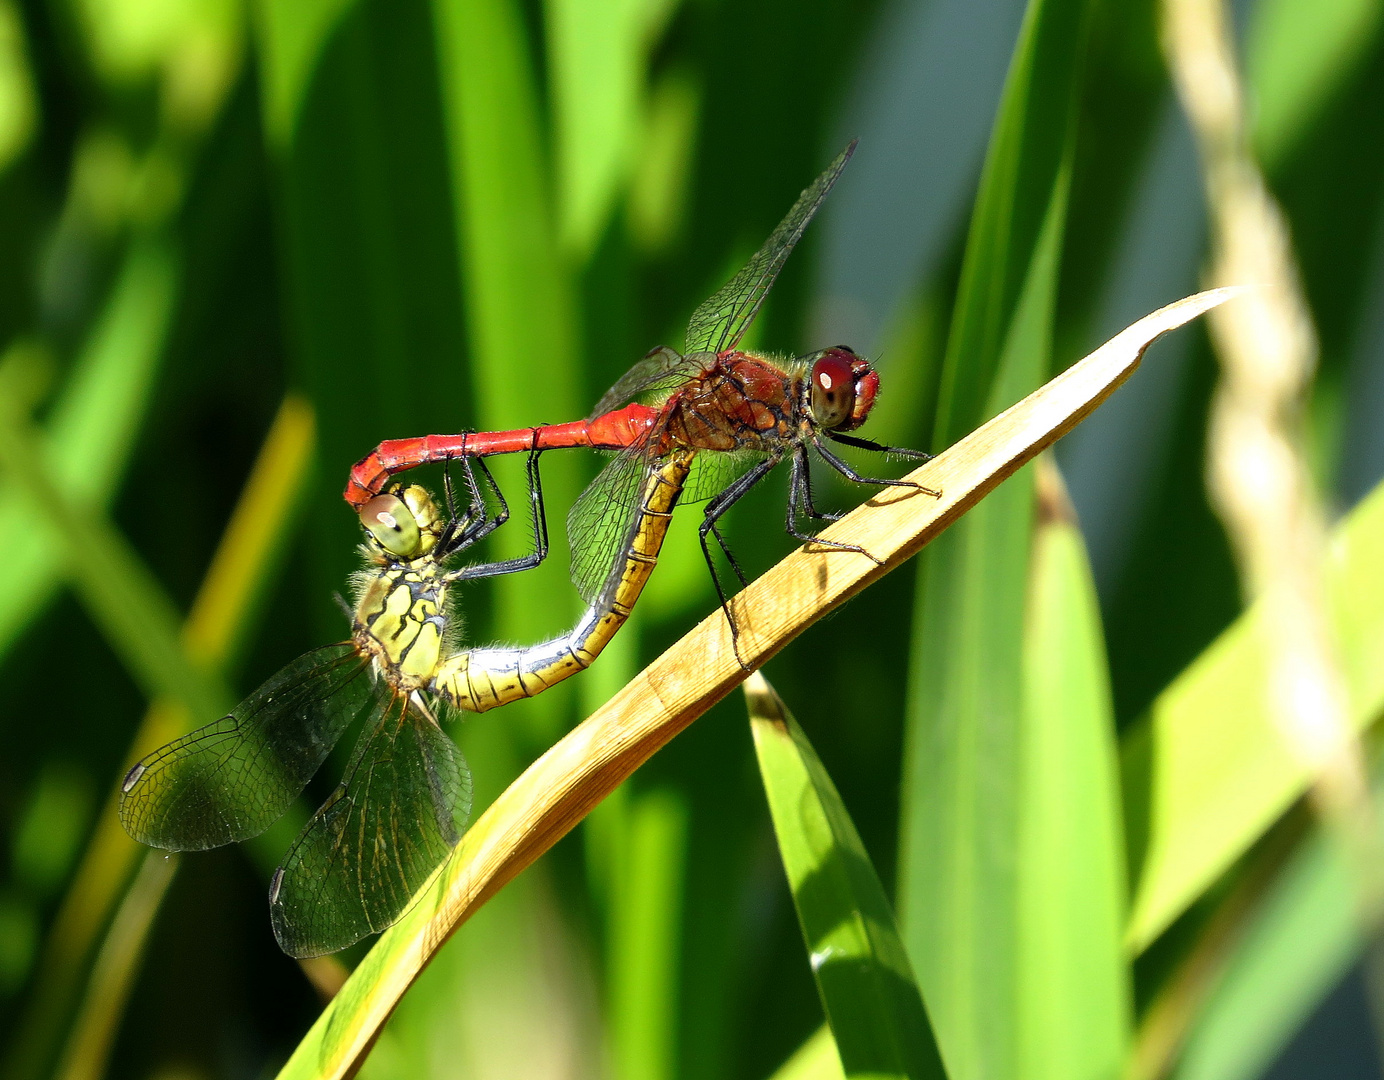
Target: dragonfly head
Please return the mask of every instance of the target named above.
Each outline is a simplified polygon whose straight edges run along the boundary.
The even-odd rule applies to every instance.
[[[428,554],[437,542],[440,528],[440,521],[435,502],[427,491],[415,484],[373,497],[360,508],[359,517],[368,535],[370,544],[388,559],[410,561]]]
[[[853,430],[865,422],[877,396],[879,379],[869,362],[845,346],[836,346],[819,352],[810,358],[810,408],[813,418],[819,426],[829,431],[842,432]]]

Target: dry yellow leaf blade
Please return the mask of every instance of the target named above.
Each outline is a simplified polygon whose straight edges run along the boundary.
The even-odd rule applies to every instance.
[[[749,674],[736,658],[725,617],[717,610],[658,658],[609,702],[537,760],[484,813],[401,921],[386,931],[308,1033],[280,1074],[282,1078],[337,1078],[354,1074],[403,993],[449,936],[486,901],[549,848],[656,751],[738,685]],[[1149,343],[1243,291],[1227,287],[1186,298],[1143,318],[1072,367],[913,472],[908,478],[941,493],[940,498],[910,489],[887,489],[823,532],[823,537],[860,545],[879,559],[807,546],[789,555],[735,598],[732,605],[740,628],[739,653],[752,668],[764,662],[812,623],[910,557],[1010,475],[1080,422],[1134,371]]]

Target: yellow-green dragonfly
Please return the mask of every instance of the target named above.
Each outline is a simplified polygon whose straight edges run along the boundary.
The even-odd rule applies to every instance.
[[[468,467],[473,509],[444,522],[431,496],[420,486],[397,488],[370,500],[360,511],[370,565],[357,575],[351,640],[313,650],[274,675],[232,713],[150,754],[130,769],[122,785],[121,820],[132,837],[151,846],[172,850],[204,850],[256,836],[284,814],[353,722],[364,722],[339,787],[312,817],[273,876],[270,891],[271,920],[277,941],[288,954],[304,958],[338,950],[392,924],[456,843],[470,814],[471,780],[464,758],[438,722],[439,704],[477,713],[535,694],[589,666],[625,620],[651,572],[691,465],[690,455],[674,455],[649,479],[639,524],[610,570],[608,587],[568,633],[533,647],[451,651],[446,593],[454,583],[527,569],[546,556],[547,542],[536,453],[528,460],[536,550],[520,559],[448,569],[447,562],[498,526],[508,513],[482,461],[481,470],[503,509],[490,516]]]

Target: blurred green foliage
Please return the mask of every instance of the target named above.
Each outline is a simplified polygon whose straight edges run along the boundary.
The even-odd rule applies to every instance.
[[[265,914],[266,872],[286,840],[182,859],[166,898],[112,825],[109,797],[139,739],[190,724],[344,627],[332,597],[355,564],[356,523],[339,498],[349,465],[384,437],[570,420],[651,345],[678,345],[688,313],[753,249],[830,156],[858,133],[861,151],[769,299],[755,343],[788,354],[844,340],[879,358],[885,391],[867,436],[942,447],[1146,311],[1196,288],[1206,233],[1194,151],[1166,81],[1155,0],[804,0],[529,0],[0,0],[0,1065],[0,1076],[261,1076],[278,1068],[319,1010],[315,984],[275,949]],[[962,1080],[1107,1075],[1163,1037],[1169,995],[1185,1003],[1162,1061],[1197,1080],[1259,1076],[1371,944],[1354,919],[1339,858],[1300,805],[1305,778],[1273,757],[1261,709],[1238,689],[1198,706],[1188,679],[1256,687],[1235,567],[1202,485],[1205,418],[1216,367],[1196,328],[1155,348],[1140,374],[1058,449],[1081,533],[1050,486],[1022,473],[920,560],[807,633],[769,666],[889,896],[949,1075]],[[733,699],[696,724],[461,930],[405,998],[367,1066],[367,1076],[712,1078],[833,1075],[820,1004],[742,707]],[[1310,407],[1319,483],[1343,515],[1384,476],[1383,4],[1376,0],[1255,0],[1239,5],[1256,150],[1288,215],[1323,347]],[[549,743],[713,604],[687,510],[634,620],[594,670],[549,695],[457,726],[483,806]],[[465,595],[467,640],[534,640],[566,625],[577,609],[560,540],[547,566]],[[1380,711],[1373,571],[1344,585],[1358,603],[1341,627],[1366,727]],[[757,571],[785,552],[781,488],[747,498],[729,523],[736,552]],[[543,462],[555,523],[598,462],[552,453]],[[1384,565],[1369,503],[1350,522],[1355,567]],[[274,427],[293,391],[312,411],[292,431]],[[829,480],[823,490],[843,508],[859,495]],[[1198,791],[1254,794],[1227,808]],[[1112,791],[1118,734],[1126,786]]]

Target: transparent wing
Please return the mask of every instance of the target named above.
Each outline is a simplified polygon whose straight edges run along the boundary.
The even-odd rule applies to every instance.
[[[685,504],[704,502],[719,494],[731,485],[738,477],[764,455],[756,452],[711,452],[697,454],[681,500]]]
[[[654,350],[637,362],[602,396],[588,418],[593,419],[647,395],[670,392],[701,373],[704,365],[700,359],[684,357],[669,347],[663,346]]]
[[[746,265],[724,286],[693,312],[687,331],[686,351],[689,355],[704,352],[717,353],[736,346],[754,319],[786,260],[855,150],[856,142],[852,141],[821,175],[804,191],[787,215]]]
[[[270,899],[272,926],[282,950],[297,958],[334,952],[393,924],[407,908],[413,896],[454,847],[469,817],[472,793],[470,772],[459,749],[433,720],[399,694],[381,700],[355,748],[341,785],[309,821],[276,873]]]
[[[583,600],[589,604],[603,601],[618,579],[617,572],[623,569],[625,552],[631,540],[642,505],[645,481],[654,463],[646,451],[639,449],[632,453],[622,453],[612,459],[577,499],[568,515],[568,533],[571,550],[571,578]]]
[[[375,692],[362,655],[348,642],[315,649],[280,670],[231,713],[151,753],[130,770],[121,789],[120,818],[128,833],[139,842],[170,850],[204,850],[256,836],[280,817],[303,789],[349,725],[373,702]]]

